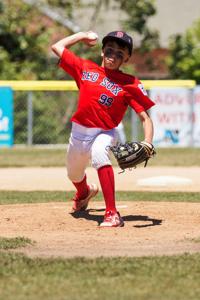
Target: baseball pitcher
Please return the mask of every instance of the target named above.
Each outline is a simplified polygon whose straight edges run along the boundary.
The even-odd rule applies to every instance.
[[[119,227],[124,226],[124,222],[116,208],[115,197],[115,189],[114,174],[110,158],[111,151],[116,144],[117,137],[116,128],[120,123],[129,105],[137,113],[142,123],[144,131],[144,140],[141,148],[149,149],[147,152],[143,151],[144,160],[148,159],[144,154],[149,152],[149,158],[152,154],[154,149],[152,144],[153,132],[153,126],[152,121],[147,112],[154,104],[149,98],[141,82],[135,77],[124,73],[120,71],[120,67],[129,60],[133,49],[133,42],[131,37],[126,33],[122,31],[116,31],[108,33],[102,40],[102,64],[98,65],[92,61],[83,59],[71,51],[71,47],[77,43],[83,42],[89,46],[93,46],[97,43],[98,37],[96,33],[91,31],[87,32],[79,32],[70,36],[66,37],[52,45],[52,49],[56,55],[60,58],[59,66],[75,80],[79,90],[79,96],[77,109],[71,118],[72,124],[72,129],[67,152],[67,168],[68,178],[71,180],[77,191],[73,199],[72,214],[87,209],[89,200],[98,193],[98,188],[96,184],[87,184],[86,169],[90,160],[93,167],[97,170],[98,176],[105,202],[106,208],[103,222],[99,225],[102,227]],[[121,164],[122,168],[127,168],[129,164]],[[116,155],[116,148],[114,148],[114,152]],[[133,152],[130,157],[134,157]],[[118,147],[123,150],[124,147]]]

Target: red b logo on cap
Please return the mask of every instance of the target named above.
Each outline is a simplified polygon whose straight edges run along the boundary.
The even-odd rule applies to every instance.
[[[124,34],[123,32],[119,31],[118,31],[116,35],[117,37],[122,38]]]

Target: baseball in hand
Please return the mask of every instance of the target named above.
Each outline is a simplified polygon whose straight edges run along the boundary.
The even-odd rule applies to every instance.
[[[95,45],[96,44],[98,39],[98,35],[94,32],[89,32],[88,34],[89,44],[91,45]]]

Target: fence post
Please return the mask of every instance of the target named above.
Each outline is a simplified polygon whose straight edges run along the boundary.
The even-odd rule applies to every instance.
[[[194,101],[194,88],[190,88],[189,91],[189,95],[191,103],[191,111],[192,121],[191,121],[192,123],[192,127],[191,132],[192,136],[191,141],[191,146],[194,147],[194,120],[195,116]]]
[[[131,113],[131,133],[132,141],[137,141],[138,139],[138,119],[136,114],[134,110],[132,108]]]
[[[27,104],[27,130],[28,128],[27,137],[27,142],[28,146],[31,146],[33,143],[33,94],[30,90],[28,93]]]

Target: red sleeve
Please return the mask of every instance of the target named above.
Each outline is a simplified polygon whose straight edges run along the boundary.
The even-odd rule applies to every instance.
[[[82,69],[84,60],[81,58],[77,56],[72,52],[65,48],[62,54],[61,58],[59,62],[59,67],[60,67],[66,71],[76,82],[78,87],[80,87],[80,83],[82,74]]]
[[[149,98],[147,93],[142,83],[141,83],[137,78],[133,84],[126,85],[125,89],[128,93],[127,94],[128,105],[129,105],[137,112],[135,113],[139,113],[143,111],[146,111],[156,104]]]

